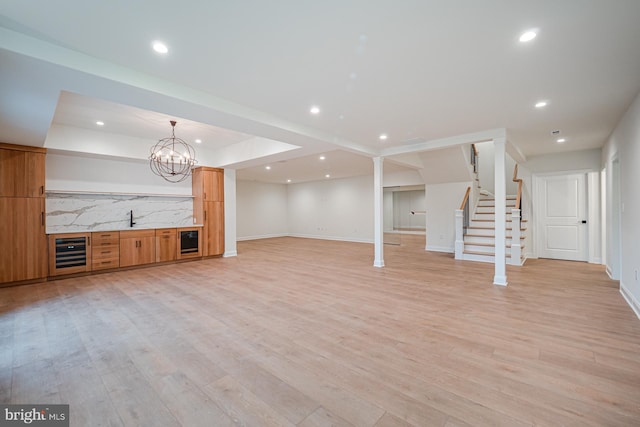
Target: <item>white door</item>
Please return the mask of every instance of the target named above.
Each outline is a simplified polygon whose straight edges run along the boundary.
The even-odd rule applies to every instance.
[[[568,175],[542,177],[538,182],[539,209],[538,222],[538,256],[542,258],[548,258],[579,261],[586,261],[588,256],[587,231],[586,177],[584,173]]]

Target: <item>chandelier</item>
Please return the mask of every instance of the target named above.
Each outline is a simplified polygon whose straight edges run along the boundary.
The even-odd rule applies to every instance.
[[[175,129],[176,121],[171,120],[172,132],[172,136],[160,140],[151,148],[150,165],[152,172],[170,182],[176,183],[184,180],[190,176],[192,168],[196,165],[195,150],[182,139],[175,137]]]

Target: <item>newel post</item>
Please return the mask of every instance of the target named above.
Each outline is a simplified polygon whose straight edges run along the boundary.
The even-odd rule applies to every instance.
[[[455,259],[463,259],[464,244],[463,227],[464,215],[464,211],[458,208],[455,212]]]
[[[512,219],[511,226],[512,224],[511,241],[511,252],[510,265],[521,265],[521,256],[522,252],[521,243],[521,209],[512,209],[511,219]]]

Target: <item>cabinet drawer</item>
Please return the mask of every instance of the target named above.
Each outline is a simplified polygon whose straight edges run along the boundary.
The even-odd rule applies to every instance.
[[[119,232],[92,232],[93,246],[119,245],[119,239],[120,237]]]
[[[104,269],[118,268],[119,266],[119,257],[114,258],[94,259],[93,258],[92,265],[92,271]]]
[[[149,230],[133,230],[121,231],[120,234],[120,239],[131,239],[129,238],[138,239],[148,237],[155,237],[155,229],[151,229]]]
[[[92,258],[95,260],[100,260],[114,258],[119,258],[119,245],[107,245],[109,246],[98,247],[94,246],[92,253]]]
[[[156,237],[175,237],[178,231],[174,228],[168,228],[166,229],[156,229],[155,233]]]

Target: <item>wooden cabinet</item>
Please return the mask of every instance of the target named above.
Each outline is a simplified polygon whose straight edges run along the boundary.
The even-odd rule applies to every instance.
[[[218,256],[224,254],[224,169],[204,167],[198,167],[193,170],[193,175],[192,180],[194,200],[194,215],[197,222],[203,225],[202,250],[202,256]]]
[[[49,236],[49,275],[53,276],[69,274],[86,272],[91,270],[91,240],[90,233],[66,233],[62,234],[54,234]]]
[[[47,276],[47,241],[44,222],[44,198],[10,198],[0,197],[0,254],[0,283],[13,282],[39,279]]]
[[[94,271],[106,269],[118,268],[120,265],[120,237],[118,231],[107,231],[103,232],[95,232],[91,233],[92,241],[91,249],[92,253],[91,262],[91,270]]]
[[[216,255],[222,255],[224,252],[224,203],[217,201],[205,201],[204,204],[203,240],[204,242],[203,253],[205,256]]]
[[[17,282],[31,280],[44,279],[47,275],[47,240],[45,226],[45,201],[44,197],[45,149],[0,143],[0,237],[0,283]]]
[[[169,228],[165,229],[155,229],[156,247],[156,262],[165,262],[177,260],[178,242],[176,237],[177,233],[175,228]]]
[[[45,153],[44,149],[36,147],[27,147],[8,144],[0,144],[0,197],[44,197],[45,181]]]
[[[155,230],[142,230],[120,231],[120,267],[123,267],[154,263],[156,259],[155,252],[156,245],[155,238]]]

